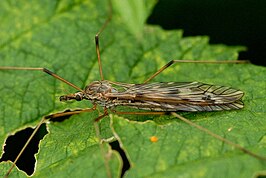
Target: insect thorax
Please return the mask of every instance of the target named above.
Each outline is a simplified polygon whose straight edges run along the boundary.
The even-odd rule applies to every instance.
[[[95,81],[86,86],[85,91],[85,98],[92,101],[94,103],[100,104],[100,105],[104,106],[107,101],[108,103],[109,98],[105,96],[105,94],[110,93],[116,93],[118,92],[116,88],[112,87],[112,85],[107,81]]]
[[[93,104],[98,104],[102,106],[104,106],[108,105],[109,102],[111,102],[109,97],[104,96],[108,93],[116,93],[118,92],[116,88],[112,87],[112,85],[107,81],[95,81],[87,85],[83,91],[77,92],[73,94],[64,95],[60,97],[60,101],[64,101],[73,100],[79,101],[83,100],[83,99],[92,101]]]

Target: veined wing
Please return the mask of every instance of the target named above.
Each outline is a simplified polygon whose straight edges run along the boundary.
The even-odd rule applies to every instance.
[[[160,111],[176,111],[180,110],[185,111],[210,111],[225,110],[238,109],[243,108],[243,103],[241,99],[244,94],[242,91],[229,87],[206,84],[198,82],[167,82],[169,83],[159,82],[161,83],[139,84],[130,84],[125,91],[116,93],[109,93],[105,96],[112,98],[116,98],[116,99],[112,106],[123,105],[134,107],[141,109],[146,109]]]

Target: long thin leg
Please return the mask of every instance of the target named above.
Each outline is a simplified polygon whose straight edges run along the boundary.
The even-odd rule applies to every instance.
[[[105,22],[101,28],[95,36],[96,52],[98,61],[99,71],[101,78],[101,80],[104,80],[103,72],[102,71],[102,67],[100,53],[99,38],[99,36],[109,23],[111,21],[112,17],[112,5],[110,0],[108,1],[109,3],[109,17],[107,18]]]
[[[166,112],[159,112],[155,111],[147,112],[122,112],[114,110],[110,110],[114,113],[120,115],[165,115],[168,113]]]
[[[11,172],[12,170],[15,166],[18,160],[28,145],[37,132],[41,125],[45,122],[45,118],[42,118],[42,119],[36,127],[31,135],[21,150],[12,164],[12,165],[9,169],[7,173],[6,173],[4,177],[7,178]]]
[[[84,92],[84,91],[75,85],[63,78],[49,70],[45,68],[39,68],[23,67],[0,67],[0,70],[28,70],[37,71],[41,71],[48,74],[61,81],[74,88],[79,91]]]
[[[111,171],[108,163],[108,159],[107,156],[104,155],[106,155],[101,141],[102,140],[100,134],[100,130],[98,124],[101,119],[108,115],[108,112],[106,108],[104,108],[104,113],[96,118],[94,121],[94,125],[97,138],[98,138],[99,144],[100,149],[103,157],[106,170],[107,174],[107,177],[110,178],[112,177]]]
[[[102,80],[104,80],[104,78],[102,70],[102,66],[100,52],[99,37],[100,35],[106,27],[110,22],[112,18],[112,4],[110,0],[108,1],[109,5],[109,15],[105,22],[101,28],[97,33],[95,36],[95,40],[96,52],[98,61],[99,71],[101,79]],[[102,153],[103,156],[104,154],[104,150],[102,145],[101,144],[100,131],[98,126],[98,122],[103,118],[108,115],[107,109],[105,107],[104,112],[105,113],[101,115],[95,119],[94,125],[96,132],[96,136],[98,137],[101,151]],[[111,175],[110,167],[109,169],[108,161],[104,158],[106,170],[107,170],[107,175],[109,178],[113,177]],[[60,113],[63,114],[65,117],[65,113]],[[96,107],[97,106],[95,106],[94,111]],[[79,111],[75,111],[73,112],[77,112]]]
[[[177,63],[200,63],[217,64],[241,64],[250,62],[246,60],[242,60],[226,61],[217,61],[203,60],[199,61],[189,60],[172,60],[170,61],[151,76],[143,82],[144,84],[148,82],[154,78],[159,74],[172,65],[172,64]]]
[[[100,131],[99,129],[98,122],[103,118],[108,115],[108,112],[106,108],[104,110],[104,114],[101,115],[95,119],[94,125],[96,133],[97,138],[98,137],[100,149],[101,149],[102,155],[103,155],[108,178],[110,178],[112,177],[110,169],[108,162],[108,158],[106,158],[103,146],[101,143]],[[130,115],[163,115],[167,113],[165,112],[121,112],[114,110],[112,110],[110,111],[116,114],[123,115],[123,114]]]
[[[233,142],[218,135],[205,128],[201,126],[196,124],[197,123],[192,122],[189,120],[174,112],[171,112],[171,116],[172,115],[186,123],[194,127],[195,127],[200,130],[217,139],[227,144],[239,149],[240,150],[245,153],[251,156],[261,160],[266,160],[266,157],[259,155],[256,154]]]
[[[200,130],[217,139],[240,150],[245,153],[251,156],[261,160],[266,160],[266,157],[262,156],[252,152],[241,146],[233,142],[218,135],[203,127],[193,122],[192,122],[184,117],[174,112],[170,112],[171,115],[194,127],[195,127]],[[121,112],[113,110],[111,111],[115,113],[115,114],[124,115],[122,114],[129,115],[127,114],[138,115],[164,115],[168,113],[170,113],[168,112]]]
[[[100,52],[99,37],[100,35],[106,27],[110,22],[112,18],[112,4],[110,0],[108,1],[109,5],[109,15],[105,22],[101,28],[97,33],[95,36],[95,40],[96,52],[98,61],[99,71],[101,79],[102,80],[104,80],[104,78],[102,70],[102,66]],[[102,146],[100,141],[101,141],[99,128],[98,126],[98,122],[103,118],[108,115],[107,109],[105,108],[104,110],[104,114],[103,114],[96,118],[94,124],[96,132],[96,134],[99,140],[100,147],[102,154],[103,155],[104,155],[104,151],[103,146]],[[113,177],[111,175],[110,167],[109,169],[108,161],[104,158],[106,170],[107,170],[107,175],[109,178]]]
[[[38,124],[23,147],[20,151],[16,158],[13,162],[11,167],[9,169],[5,176],[5,178],[7,178],[16,164],[19,159],[30,142],[35,135],[42,124],[48,119],[52,119],[64,116],[68,116],[78,114],[85,112],[91,112],[95,110],[96,109],[96,105],[95,104],[92,108],[88,108],[76,111],[72,111],[63,113],[57,113],[53,114],[43,117],[41,121]]]
[[[95,110],[96,109],[96,105],[95,104],[92,108],[88,108],[79,110],[66,112],[52,114],[44,117],[47,119],[52,119],[65,116],[69,116],[78,114],[86,112],[91,112]]]
[[[104,114],[101,115],[97,117],[97,118],[93,121],[98,122],[103,118],[108,115],[108,111],[107,108],[104,108]]]

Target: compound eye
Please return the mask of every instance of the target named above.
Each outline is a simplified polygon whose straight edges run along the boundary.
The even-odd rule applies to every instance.
[[[75,98],[76,101],[81,101],[82,99],[83,98],[79,95],[76,95]]]
[[[67,99],[67,97],[65,96],[60,96],[59,100],[60,98],[60,101],[66,101]]]

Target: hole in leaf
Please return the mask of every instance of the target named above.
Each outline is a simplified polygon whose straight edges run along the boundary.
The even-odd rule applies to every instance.
[[[39,148],[39,143],[48,132],[45,123],[40,126],[40,127],[35,135],[18,160],[16,164],[17,167],[21,170],[27,173],[27,175],[31,175],[33,174],[36,161],[34,155],[38,152]],[[35,129],[29,127],[27,128],[17,132],[13,135],[9,136],[6,140],[4,148],[4,152],[0,160],[0,162],[7,161],[9,160],[13,162]]]
[[[112,149],[117,151],[120,155],[122,159],[123,163],[122,171],[120,177],[122,178],[124,175],[126,171],[130,169],[130,164],[128,159],[126,155],[124,150],[120,147],[120,145],[118,141],[114,141],[110,143],[108,144],[110,144]]]

